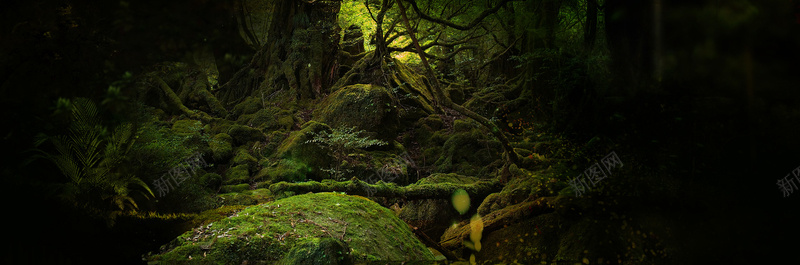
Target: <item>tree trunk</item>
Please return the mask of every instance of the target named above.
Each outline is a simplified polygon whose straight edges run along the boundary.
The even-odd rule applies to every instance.
[[[585,24],[584,39],[584,46],[587,53],[591,51],[593,48],[596,37],[597,11],[598,5],[596,0],[587,0],[586,20]]]
[[[260,47],[248,65],[236,73],[233,78],[220,88],[222,94],[220,98],[228,105],[235,104],[256,91],[264,89],[268,91],[286,89],[297,99],[305,99],[316,98],[326,91],[337,77],[337,67],[339,32],[337,17],[341,1],[330,0],[326,1],[290,0],[276,0],[268,4],[270,19],[266,42]]]

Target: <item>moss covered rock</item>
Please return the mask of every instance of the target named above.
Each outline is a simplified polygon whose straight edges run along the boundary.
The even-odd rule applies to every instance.
[[[235,117],[239,117],[240,115],[256,113],[259,110],[264,108],[264,104],[265,102],[260,99],[262,98],[254,97],[248,97],[236,105],[230,113],[231,116]]]
[[[296,124],[297,120],[293,114],[290,111],[281,109],[276,107],[269,107],[271,108],[261,109],[254,113],[242,115],[237,119],[237,123],[243,125],[258,129],[266,133],[267,132],[277,130],[281,130],[288,131]]]
[[[215,190],[221,185],[222,181],[222,176],[216,173],[207,173],[203,175],[202,175],[200,179],[201,184],[205,187],[210,189]]]
[[[344,87],[338,90],[327,97],[320,104],[320,108],[314,112],[315,119],[325,123],[333,127],[356,127],[360,130],[364,130],[376,133],[376,137],[382,138],[383,140],[392,139],[397,136],[397,132],[399,128],[399,123],[398,112],[388,90],[383,87],[379,86],[364,84],[357,84]]]
[[[313,169],[308,165],[297,160],[289,159],[281,159],[276,163],[270,164],[270,166],[262,169],[255,175],[254,179],[257,181],[266,181],[274,183],[282,181],[293,182],[306,181],[313,172]]]
[[[305,142],[313,138],[312,133],[317,133],[324,130],[331,130],[328,125],[314,121],[309,121],[302,126],[300,130],[292,132],[281,144],[276,151],[276,157],[287,160],[288,168],[300,168],[311,169],[299,172],[315,179],[321,180],[325,176],[329,175],[319,169],[330,167],[332,159],[327,151],[315,144]]]
[[[220,190],[221,194],[217,196],[220,200],[221,205],[230,206],[241,205],[248,206],[275,200],[269,189],[251,189],[253,185],[245,184],[240,184],[236,185],[223,186]]]
[[[473,130],[478,130],[483,127],[475,121],[470,119],[458,119],[453,122],[453,131],[456,132],[469,132]]]
[[[346,265],[353,264],[352,256],[350,254],[350,249],[347,242],[332,238],[314,238],[296,246],[280,261],[275,264],[286,265],[302,264],[341,265]]]
[[[250,189],[250,185],[245,183],[243,184],[229,185],[225,185],[220,187],[220,193],[229,193],[230,195],[234,195],[245,191]],[[256,203],[248,204],[240,204],[242,203],[236,204],[238,203],[231,204],[227,202],[223,202],[227,205],[251,205]],[[232,197],[230,196],[225,196],[219,195],[223,197],[221,198]]]
[[[409,139],[405,141],[406,145],[413,145],[413,141],[419,142],[420,147],[424,149],[431,148],[439,148],[440,152],[441,147],[448,138],[445,133],[443,120],[437,115],[431,115],[422,119],[421,119],[414,124],[413,139]],[[438,152],[429,153],[424,156],[434,161],[440,156]]]
[[[185,233],[166,246],[163,253],[147,257],[148,261],[169,264],[187,262],[190,255],[193,262],[224,264],[240,264],[244,262],[256,264],[273,264],[277,262],[294,260],[313,261],[315,257],[328,256],[329,251],[338,249],[350,250],[349,256],[355,264],[373,261],[398,262],[409,261],[432,261],[434,258],[430,251],[414,236],[408,225],[396,217],[390,210],[362,197],[345,195],[334,193],[315,193],[295,196],[247,208],[227,218]],[[344,251],[340,255],[337,250],[335,258],[343,262],[348,258]],[[341,242],[344,247],[338,245],[337,241]]]
[[[263,140],[265,139],[265,135],[259,130],[248,126],[236,124],[231,126],[228,131],[228,133],[233,139],[236,144],[240,145],[244,144],[248,142],[253,142]]]
[[[254,157],[244,148],[238,148],[235,152],[235,156],[231,160],[231,164],[235,166],[242,165],[246,165],[249,171],[254,171],[258,164],[258,160]]]
[[[245,182],[249,180],[249,171],[247,165],[239,165],[234,167],[227,170],[225,174],[225,177],[223,181],[224,184],[233,184]]]
[[[228,160],[232,155],[232,137],[225,133],[221,133],[214,136],[212,140],[208,143],[210,148],[212,152],[212,157],[214,161],[219,162],[223,162]]]

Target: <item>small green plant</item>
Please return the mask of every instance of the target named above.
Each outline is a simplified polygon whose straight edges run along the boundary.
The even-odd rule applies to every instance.
[[[78,98],[71,101],[63,99],[59,100],[59,105],[70,109],[71,119],[67,134],[55,136],[38,135],[35,144],[36,148],[47,142],[51,143],[56,152],[47,152],[39,149],[35,149],[38,153],[37,157],[45,158],[53,162],[64,175],[68,178],[67,182],[61,185],[61,197],[67,202],[73,205],[86,210],[90,213],[102,215],[111,226],[116,216],[127,211],[139,209],[130,192],[137,191],[142,192],[146,198],[148,193],[152,197],[152,192],[143,181],[123,168],[123,163],[138,135],[132,125],[127,123],[116,126],[112,133],[108,134],[106,128],[101,126],[96,105],[88,99]]]
[[[323,148],[329,150],[329,154],[336,160],[334,166],[329,169],[322,170],[328,172],[336,179],[340,181],[344,174],[351,171],[341,168],[341,163],[348,160],[348,155],[357,149],[362,149],[374,146],[380,146],[388,144],[384,141],[363,136],[359,136],[366,131],[361,130],[355,131],[356,127],[339,127],[331,129],[331,132],[326,131],[322,131],[318,133],[312,133],[312,139],[305,142],[319,144]]]

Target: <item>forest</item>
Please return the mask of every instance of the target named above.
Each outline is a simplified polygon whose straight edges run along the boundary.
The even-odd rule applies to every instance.
[[[796,264],[800,215],[800,140],[794,133],[800,132],[800,0],[183,0],[165,1],[7,0],[0,10],[0,81],[2,171],[4,223],[9,241],[0,258],[6,264]]]

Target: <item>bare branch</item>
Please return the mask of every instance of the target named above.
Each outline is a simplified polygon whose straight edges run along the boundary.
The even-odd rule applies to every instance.
[[[472,21],[466,25],[460,25],[452,22],[448,20],[437,18],[432,17],[422,12],[417,5],[416,0],[405,0],[409,2],[415,11],[421,18],[435,23],[442,24],[455,29],[462,30],[467,30],[471,29],[480,23],[486,17],[499,11],[499,9],[509,2],[514,1],[521,1],[519,0],[504,0],[499,4],[492,8],[486,10],[479,15]]]

